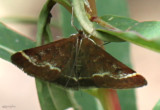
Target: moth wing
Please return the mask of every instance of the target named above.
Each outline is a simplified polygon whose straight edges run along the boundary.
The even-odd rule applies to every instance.
[[[74,61],[75,49],[75,43],[76,38],[74,35],[73,37],[59,40],[49,44],[38,47],[33,48],[18,52],[13,55],[12,54],[11,61],[25,72],[30,75],[49,81],[54,81],[61,76],[67,74],[68,72],[69,74],[72,67]]]
[[[113,57],[89,39],[85,38],[82,43],[82,44],[79,55],[79,67],[80,65],[79,74],[80,74],[79,79],[80,85],[85,86],[94,86],[102,88],[110,88],[119,89],[139,87],[147,84],[147,83],[143,76],[142,76],[138,74],[133,70],[128,67]]]

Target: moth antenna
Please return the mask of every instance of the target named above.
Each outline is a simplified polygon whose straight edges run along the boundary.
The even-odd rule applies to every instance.
[[[73,17],[74,13],[74,7],[72,5],[72,10],[71,23],[72,27],[74,27],[79,33],[79,29],[74,25],[74,15]]]

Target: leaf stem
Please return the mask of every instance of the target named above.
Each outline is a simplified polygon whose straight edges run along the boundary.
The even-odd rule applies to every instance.
[[[95,22],[104,27],[108,29],[109,30],[117,31],[121,32],[119,29],[113,26],[107,22],[103,21],[101,18],[97,17],[94,17],[94,16],[90,18],[92,22]]]

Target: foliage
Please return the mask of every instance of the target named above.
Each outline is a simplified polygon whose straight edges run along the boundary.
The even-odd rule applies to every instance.
[[[100,39],[104,41],[113,42],[117,43],[108,44],[106,47],[108,52],[109,52],[118,59],[127,65],[131,66],[129,59],[129,45],[126,41],[131,42],[136,44],[159,52],[160,50],[160,31],[159,33],[160,26],[160,22],[155,21],[147,22],[142,22],[140,23],[136,21],[129,18],[123,17],[127,16],[127,12],[126,3],[124,0],[117,0],[115,3],[110,0],[105,0],[97,1],[97,7],[98,13],[103,15],[100,17],[96,16],[91,22],[88,18],[92,19],[92,14],[87,16],[86,15],[86,9],[85,11],[83,0],[72,0],[75,18],[76,16],[78,23],[76,21],[75,25],[79,23],[85,32],[94,36],[95,37]],[[106,89],[97,89],[81,90],[77,91],[65,89],[50,83],[36,79],[37,89],[42,110],[62,110],[71,107],[73,107],[78,110],[82,109],[85,110],[101,110],[103,105],[103,109],[109,109],[114,110],[114,103],[109,102],[114,100],[108,97],[113,93]],[[52,37],[49,25],[51,20],[50,15],[50,11],[55,4],[58,3],[62,5],[61,9],[62,25],[62,29],[64,36],[68,36],[74,32],[74,28],[70,25],[71,15],[67,12],[71,12],[72,8],[69,0],[48,0],[41,11],[38,22],[37,42],[36,43],[19,34],[8,28],[0,22],[0,57],[10,62],[10,56],[17,51],[24,50],[24,49],[34,47],[42,44],[42,36],[45,35],[46,39],[45,43],[52,42]],[[122,110],[126,110],[130,107],[130,110],[136,110],[136,102],[134,90],[130,89],[131,90],[118,90],[118,94]],[[102,5],[106,2],[105,6]],[[99,98],[100,102],[96,99]],[[109,15],[104,15],[105,14],[111,14]],[[122,15],[122,17],[118,15]]]

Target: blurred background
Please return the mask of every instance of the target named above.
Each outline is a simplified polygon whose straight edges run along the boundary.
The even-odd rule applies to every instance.
[[[40,110],[40,106],[38,100],[34,78],[31,77],[25,74],[19,69],[10,63],[1,59],[0,60],[0,110],[5,110],[5,106],[11,106],[13,110]],[[160,54],[133,44],[131,44],[131,56],[133,67],[137,72],[141,74],[147,79],[148,83],[149,84],[145,87],[140,88],[136,89],[137,94],[137,98],[138,110],[151,110],[160,98],[160,73],[159,75],[160,67]],[[29,0],[25,1],[21,0],[13,0],[15,1],[7,0],[0,0],[0,19],[1,17],[12,16],[22,16],[27,17],[31,16],[37,18],[40,11],[42,7],[45,2],[45,0]],[[159,7],[160,1],[158,0],[128,0],[128,6],[130,13],[130,17],[138,21],[152,21],[150,20],[159,21],[160,19],[160,5]],[[33,38],[36,34],[36,25],[26,25],[19,24],[7,23],[7,25],[15,30],[20,33],[28,37],[28,36],[33,39]]]

